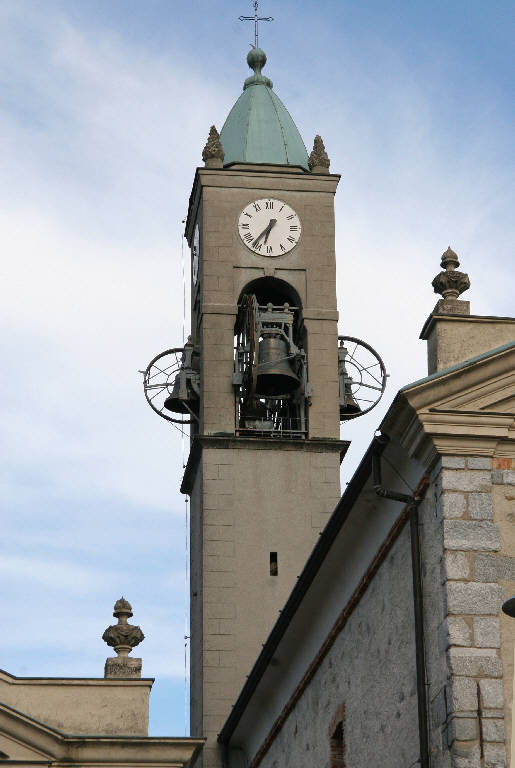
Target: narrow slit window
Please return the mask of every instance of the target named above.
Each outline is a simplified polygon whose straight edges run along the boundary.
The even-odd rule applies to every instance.
[[[330,740],[330,768],[345,768],[345,745],[344,736],[343,721],[340,721],[337,725]]]
[[[278,561],[277,552],[270,552],[270,575],[273,576],[277,576],[278,574]]]

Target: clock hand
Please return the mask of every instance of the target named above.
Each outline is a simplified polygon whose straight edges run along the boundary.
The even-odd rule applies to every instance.
[[[268,236],[269,232],[276,222],[276,219],[271,219],[269,223],[265,229],[256,237],[252,244],[252,245],[256,245],[263,236],[266,235],[268,239]]]
[[[265,237],[264,242],[266,245],[270,232],[273,227],[277,222],[277,220],[275,219],[271,219],[267,229],[268,229],[267,233]]]

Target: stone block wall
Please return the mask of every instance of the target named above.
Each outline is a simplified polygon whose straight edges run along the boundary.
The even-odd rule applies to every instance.
[[[440,535],[441,549],[441,585],[426,583],[426,590],[441,591],[442,608],[438,630],[438,652],[442,686],[430,686],[432,722],[431,742],[438,757],[435,765],[456,768],[503,768],[507,765],[505,716],[509,711],[511,683],[504,685],[501,622],[501,605],[506,596],[499,577],[515,565],[515,559],[505,552],[502,543],[499,517],[494,502],[493,486],[501,479],[492,468],[492,458],[443,456],[433,474],[433,523]],[[434,658],[428,673],[434,681],[438,663]]]
[[[419,753],[412,580],[409,525],[405,525],[395,543],[316,671],[259,764],[259,768],[334,768],[346,766],[353,768],[407,768],[418,766]],[[334,734],[338,722],[343,725],[336,756],[340,763],[335,760]],[[314,659],[318,648],[312,648]]]
[[[203,751],[203,768],[221,765],[220,749],[216,742],[217,736],[289,594],[320,532],[340,498],[339,471],[339,451],[310,445],[303,451],[293,444],[279,441],[245,441],[235,438],[220,447],[204,447],[201,460],[202,482],[195,486],[202,498],[195,500],[195,510],[202,506],[202,517],[196,515],[192,498],[192,571],[198,585],[192,598],[191,631],[192,641],[192,722],[195,716],[195,734],[200,733],[208,739]],[[277,557],[277,573],[271,574],[270,555],[273,551]]]

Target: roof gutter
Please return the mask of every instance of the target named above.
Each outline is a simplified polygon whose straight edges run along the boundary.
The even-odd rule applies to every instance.
[[[228,745],[233,734],[266,669],[307,591],[311,585],[335,539],[350,513],[356,500],[373,470],[374,457],[380,457],[389,441],[387,436],[375,436],[325,527],[272,630],[245,683],[235,704],[218,737],[218,742],[224,745]]]

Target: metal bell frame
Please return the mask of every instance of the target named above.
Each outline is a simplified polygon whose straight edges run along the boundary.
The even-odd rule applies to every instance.
[[[254,294],[243,295],[236,327],[235,370],[232,381],[236,391],[236,421],[238,434],[262,432],[272,437],[304,436],[307,432],[306,403],[310,389],[307,379],[306,353],[297,347],[293,338],[294,313],[300,310],[286,303],[282,305],[259,305]],[[261,411],[267,411],[267,417],[261,418]]]

